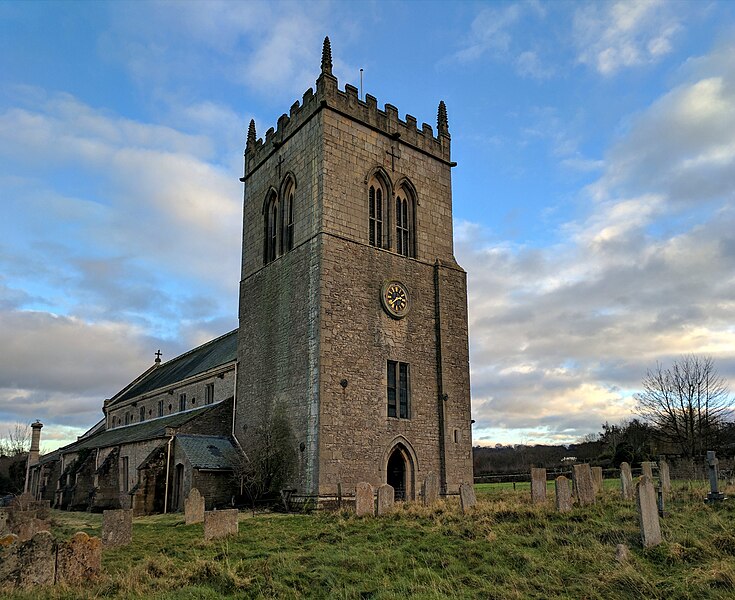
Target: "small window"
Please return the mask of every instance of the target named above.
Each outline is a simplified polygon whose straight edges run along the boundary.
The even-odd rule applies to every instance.
[[[293,246],[293,239],[294,219],[293,215],[294,189],[293,183],[291,181],[284,194],[283,199],[282,220],[283,218],[281,238],[281,254],[285,253],[291,250]]]
[[[205,391],[205,404],[208,405],[212,404],[214,401],[214,383],[206,384]]]
[[[395,361],[388,361],[387,366],[387,387],[388,409],[388,416],[409,419],[409,414],[410,389],[409,380],[409,364]]]
[[[121,458],[121,466],[122,488],[123,493],[129,491],[129,457],[125,456]]]
[[[186,394],[180,394],[179,397],[179,411],[183,411],[186,410]]]
[[[125,413],[125,425],[129,425],[131,420],[131,414],[129,413]]]
[[[265,234],[264,263],[266,264],[274,260],[277,256],[278,244],[277,246],[278,236],[278,201],[277,197],[274,193],[269,200],[266,210],[265,221]]]
[[[162,417],[164,414],[164,404],[162,400],[158,401],[157,409],[157,413],[158,417]]]
[[[143,406],[142,405],[139,409],[139,421],[142,422],[145,420],[145,407]]]

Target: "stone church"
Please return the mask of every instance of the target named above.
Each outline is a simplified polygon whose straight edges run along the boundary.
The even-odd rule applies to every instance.
[[[331,48],[327,37],[315,90],[310,88],[260,139],[251,120],[244,158],[244,217],[238,329],[163,364],[160,360],[103,405],[104,418],[76,442],[30,464],[28,484],[32,492],[60,507],[85,508],[133,507],[139,514],[180,509],[190,488],[198,487],[210,507],[227,504],[234,488],[233,467],[255,431],[276,413],[286,416],[292,430],[298,465],[289,486],[297,495],[319,498],[351,493],[358,482],[393,485],[398,499],[417,499],[425,475],[436,474],[443,494],[455,494],[461,483],[472,481],[466,275],[453,256],[450,135],[445,105],[440,101],[436,129],[407,114],[402,121],[395,106],[378,107],[375,96],[359,97],[357,88],[347,84],[341,91],[332,70]]]

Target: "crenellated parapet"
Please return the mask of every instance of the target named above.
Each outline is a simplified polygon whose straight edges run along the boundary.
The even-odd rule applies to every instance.
[[[369,128],[384,134],[390,138],[451,165],[451,138],[449,134],[446,107],[443,101],[439,104],[436,132],[428,123],[422,123],[420,129],[414,116],[406,114],[404,119],[400,119],[398,108],[387,103],[380,110],[376,97],[366,93],[364,100],[359,98],[358,89],[349,83],[340,91],[337,79],[332,73],[331,45],[326,37],[322,57],[322,71],[316,82],[316,91],[310,87],[304,94],[301,102],[295,101],[288,114],[280,115],[275,128],[271,127],[266,131],[264,139],[256,137],[254,121],[249,125],[245,155],[245,172],[243,181],[314,116],[324,109],[332,110]]]

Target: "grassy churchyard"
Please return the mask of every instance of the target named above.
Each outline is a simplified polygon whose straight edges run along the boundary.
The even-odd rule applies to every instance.
[[[392,515],[379,518],[358,518],[348,511],[299,515],[241,513],[237,538],[204,542],[202,524],[185,526],[181,514],[135,518],[132,545],[104,552],[102,578],[79,587],[57,586],[5,593],[7,599],[69,598],[139,598],[144,599],[229,598],[419,598],[572,598],[576,599],[647,598],[735,598],[735,499],[714,507],[701,502],[708,490],[704,483],[674,482],[674,498],[666,505],[668,516],[660,521],[665,543],[646,550],[641,545],[635,503],[620,501],[617,482],[609,479],[597,504],[564,514],[555,513],[552,486],[546,507],[531,506],[529,485],[477,484],[478,503],[471,515],[462,515],[457,499],[442,501],[428,509],[416,503],[399,504]],[[77,531],[100,535],[101,515],[53,511],[54,535],[65,540]],[[631,553],[621,564],[616,559],[616,545],[627,544]],[[735,496],[734,487],[724,490]]]

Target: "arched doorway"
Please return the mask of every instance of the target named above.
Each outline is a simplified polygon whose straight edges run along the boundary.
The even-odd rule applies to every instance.
[[[406,498],[406,470],[407,472],[406,458],[398,445],[393,451],[388,461],[387,468],[387,483],[394,488],[395,496],[395,501],[404,501]]]

